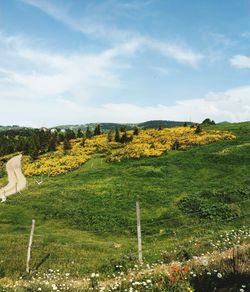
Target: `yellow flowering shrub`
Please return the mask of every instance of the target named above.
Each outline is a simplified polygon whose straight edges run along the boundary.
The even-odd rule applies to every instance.
[[[90,159],[91,155],[97,153],[101,153],[106,155],[108,161],[119,161],[125,159],[138,159],[144,157],[156,157],[162,155],[163,153],[172,149],[174,144],[178,142],[178,149],[185,149],[193,145],[201,145],[206,144],[223,139],[232,139],[236,137],[229,132],[217,131],[216,130],[204,131],[198,134],[195,133],[195,128],[187,127],[176,127],[178,128],[153,129],[141,130],[138,135],[134,136],[132,141],[128,143],[108,142],[107,135],[103,134],[84,141],[84,145],[82,144],[83,140],[79,139],[71,140],[70,143],[72,148],[64,154],[63,145],[59,145],[56,151],[44,154],[34,161],[28,156],[23,156],[23,170],[25,175],[28,176],[47,174],[53,176],[66,173],[79,167]],[[128,135],[132,135],[132,132],[128,130]]]
[[[83,153],[80,155],[75,155],[67,154],[63,156],[57,151],[51,155],[47,154],[43,155],[33,162],[29,156],[24,156],[22,165],[25,176],[30,176],[46,174],[51,176],[55,176],[61,174],[67,173],[69,171],[79,168],[83,164],[90,159],[90,156]]]
[[[160,130],[154,129],[141,130],[138,135],[134,137],[132,142],[127,144],[122,148],[116,151],[113,151],[112,155],[109,158],[110,161],[119,161],[123,159],[134,158],[148,157],[153,156],[158,156],[162,155],[165,151],[171,150],[175,142],[178,141],[179,149],[185,149],[193,145],[201,145],[210,143],[218,140],[225,139],[232,139],[236,137],[232,134],[227,132],[213,130],[201,132],[200,134],[195,134],[195,128],[187,127],[178,127],[176,128],[165,128]]]

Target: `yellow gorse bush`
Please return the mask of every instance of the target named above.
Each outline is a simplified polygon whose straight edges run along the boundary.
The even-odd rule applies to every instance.
[[[103,134],[86,140],[82,146],[82,139],[71,140],[70,142],[72,149],[64,153],[62,145],[59,145],[56,151],[39,156],[39,159],[32,161],[29,156],[23,156],[23,169],[26,176],[46,174],[54,176],[76,169],[89,160],[94,153],[102,153],[107,157],[107,161],[120,161],[126,159],[138,159],[144,157],[156,157],[162,155],[163,153],[172,149],[174,144],[178,143],[178,149],[185,149],[194,145],[201,145],[206,144],[223,139],[234,139],[235,137],[232,133],[215,130],[204,131],[198,134],[195,133],[195,128],[187,127],[176,127],[178,128],[153,129],[141,130],[138,135],[134,136],[132,142],[123,144],[113,141],[108,143],[107,135]],[[128,131],[128,136],[132,135],[132,131]]]
[[[159,130],[155,129],[151,129],[145,130],[140,131],[139,135],[134,137],[133,141],[130,143],[125,145],[125,147],[113,152],[109,159],[111,161],[119,161],[123,159],[130,158],[135,158],[155,156],[156,157],[161,155],[165,152],[171,150],[175,142],[178,141],[179,149],[185,149],[191,146],[207,144],[218,140],[225,139],[231,139],[236,138],[232,133],[215,130],[205,131],[198,134],[195,133],[195,128],[187,127],[178,127],[176,128],[167,128]]]

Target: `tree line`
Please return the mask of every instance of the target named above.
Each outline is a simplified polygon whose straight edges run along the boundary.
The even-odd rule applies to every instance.
[[[90,139],[95,136],[103,134],[100,125],[97,125],[93,130],[87,127],[86,132],[79,128],[76,132],[70,129],[61,129],[57,128],[51,129],[43,128],[39,129],[27,128],[17,128],[4,130],[0,131],[0,156],[2,156],[17,152],[22,152],[27,155],[29,155],[35,160],[39,155],[56,150],[57,146],[62,143],[65,152],[71,149],[70,139],[82,138],[82,146],[84,146],[86,139]],[[122,128],[108,131],[107,138],[109,142],[128,143],[132,141],[134,136],[139,135],[139,128],[135,127],[132,133],[127,131],[125,127]],[[213,125],[216,123],[212,120],[206,118],[201,124],[196,125],[196,129],[195,133],[198,134],[202,132],[202,126]],[[177,140],[173,147],[175,150],[179,148],[178,142]],[[160,126],[158,130],[163,129]],[[183,126],[187,126],[186,122]],[[195,127],[194,123],[191,127]]]
[[[27,128],[12,129],[4,130],[0,132],[0,156],[2,156],[17,152],[22,152],[27,155],[30,155],[34,160],[40,155],[48,152],[55,151],[58,145],[62,143],[65,152],[71,149],[70,140],[78,138],[82,138],[82,146],[84,146],[85,140],[103,134],[99,124],[92,130],[88,127],[85,132],[79,128],[76,132],[70,129],[51,129],[43,128],[39,129]],[[126,143],[132,141],[133,135],[128,135],[125,128],[121,128],[120,130],[116,129],[115,131],[109,131],[107,138],[109,142],[113,141],[122,143]],[[138,134],[140,129],[136,128],[134,130],[134,135],[139,135]]]

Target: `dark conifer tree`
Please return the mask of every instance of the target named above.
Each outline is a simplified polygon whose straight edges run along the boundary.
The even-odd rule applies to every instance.
[[[101,131],[99,123],[95,128],[94,131],[94,136],[101,135]]]
[[[85,135],[85,137],[89,139],[92,138],[93,134],[89,127],[87,127]]]
[[[70,143],[69,138],[68,140],[66,136],[63,143],[63,147],[64,153],[65,153],[72,148]]]
[[[48,151],[54,151],[56,150],[57,142],[57,136],[55,134],[51,135],[51,136],[49,144]]]
[[[115,134],[115,142],[120,142],[120,133],[118,129],[116,127]]]
[[[202,132],[202,129],[200,125],[199,125],[196,127],[195,134],[198,134]]]
[[[83,137],[81,142],[81,146],[84,147],[85,147],[86,138],[84,137]]]
[[[108,142],[112,142],[113,138],[113,132],[111,129],[108,133],[107,137],[108,141]]]
[[[138,135],[139,134],[139,130],[138,127],[135,127],[133,133],[133,135]]]
[[[77,132],[77,138],[81,138],[85,135],[83,135],[83,131],[79,128]]]

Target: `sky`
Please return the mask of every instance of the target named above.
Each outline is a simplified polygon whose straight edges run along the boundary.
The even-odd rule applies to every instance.
[[[62,124],[81,124],[93,122],[140,122],[157,119],[201,122],[207,117],[219,122],[225,121],[236,122],[250,120],[250,0],[127,0],[0,0],[0,125],[43,126],[54,126]]]

